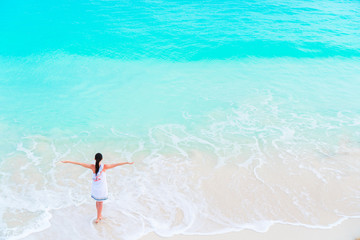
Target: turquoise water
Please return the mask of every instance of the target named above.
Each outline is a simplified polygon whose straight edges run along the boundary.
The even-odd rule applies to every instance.
[[[351,184],[358,181],[360,133],[360,31],[360,5],[358,1],[212,1],[97,1],[1,1],[0,6],[0,157],[1,206],[0,237],[24,237],[46,240],[46,236],[30,234],[45,229],[53,234],[65,227],[57,222],[63,212],[82,211],[83,218],[73,218],[73,222],[86,222],[82,227],[87,228],[94,211],[87,187],[90,177],[79,169],[55,164],[60,160],[67,159],[90,162],[95,152],[102,152],[109,161],[136,161],[134,168],[121,170],[110,181],[113,187],[108,207],[115,209],[102,229],[92,228],[91,235],[103,237],[105,231],[109,238],[137,239],[153,230],[164,237],[176,234],[210,234],[249,228],[263,232],[273,223],[278,222],[316,227],[330,227],[346,218],[360,216],[359,204],[360,188]],[[276,204],[265,198],[249,206],[245,202],[254,195],[262,196],[270,190],[277,196],[286,191],[293,199],[279,199]],[[220,174],[225,186],[232,186],[232,191],[220,193],[212,192],[206,188]],[[231,214],[221,207],[222,195],[234,200]],[[305,182],[310,179],[325,191],[319,198]],[[279,175],[287,176],[293,181],[279,183],[274,180]],[[278,211],[277,205],[296,206],[295,210]],[[327,194],[335,189],[343,191],[343,195],[337,197]],[[68,232],[83,237],[88,232]],[[141,231],[132,229],[132,223],[141,226]],[[239,170],[231,175],[227,167]],[[330,212],[331,216],[325,217],[322,211]],[[130,222],[120,226],[114,222]],[[304,182],[304,186],[297,186],[296,182]],[[249,189],[238,182],[248,183]],[[292,215],[287,212],[305,212]],[[36,182],[28,181],[30,175]],[[80,210],[71,210],[76,205]]]
[[[12,1],[2,1],[0,10],[2,34],[0,52],[3,56],[22,56],[35,55],[56,51],[89,56],[100,56],[126,60],[159,59],[178,61],[190,61],[237,58],[252,56],[261,57],[331,57],[336,56],[359,57],[360,50],[358,26],[360,22],[358,13],[360,4],[356,1],[294,1],[290,4],[286,1],[203,1],[199,3],[191,1],[78,1],[74,2],[66,1],[24,1],[20,3]]]

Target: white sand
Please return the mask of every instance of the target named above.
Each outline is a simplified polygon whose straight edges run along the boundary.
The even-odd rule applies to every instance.
[[[158,236],[154,233],[151,233],[140,239],[143,240],[189,240],[193,239],[206,240],[238,240],[242,239],[247,240],[286,240],[310,240],[314,239],[321,240],[360,240],[360,219],[349,219],[330,229],[312,229],[300,226],[277,224],[273,225],[267,232],[261,233],[250,230],[245,230],[237,232],[233,232],[224,234],[204,236],[205,235],[178,235],[166,238]]]

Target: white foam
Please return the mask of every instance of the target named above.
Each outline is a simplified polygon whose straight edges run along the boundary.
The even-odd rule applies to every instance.
[[[113,210],[107,222],[109,229],[100,231],[113,231],[128,239],[136,239],[152,230],[163,236],[178,234],[213,234],[246,229],[265,232],[273,223],[290,224],[316,228],[330,228],[349,216],[360,212],[356,205],[360,191],[357,185],[353,185],[352,180],[359,180],[355,173],[357,168],[355,144],[360,134],[357,129],[360,119],[354,112],[342,111],[335,113],[320,110],[317,102],[305,111],[302,102],[304,96],[314,97],[303,93],[317,88],[316,78],[309,76],[318,67],[327,72],[330,62],[337,67],[329,72],[341,76],[344,66],[357,66],[357,61],[347,60],[309,61],[288,59],[268,60],[254,59],[249,62],[207,62],[179,65],[146,63],[158,83],[169,77],[158,76],[159,70],[170,66],[175,76],[185,68],[189,70],[187,77],[199,78],[200,85],[195,84],[200,90],[208,83],[206,76],[217,81],[230,77],[246,81],[250,85],[239,94],[237,90],[245,84],[225,86],[228,95],[212,91],[217,87],[200,93],[199,101],[206,99],[206,111],[200,107],[195,109],[176,107],[182,105],[166,105],[172,109],[180,109],[168,123],[152,126],[142,135],[133,129],[120,126],[133,118],[112,118],[89,121],[90,130],[85,129],[63,132],[60,128],[49,131],[50,137],[42,143],[42,136],[18,137],[23,135],[13,130],[12,134],[19,143],[1,158],[1,168],[9,167],[12,162],[23,164],[21,156],[25,156],[27,164],[17,173],[18,179],[12,177],[14,172],[0,172],[2,186],[1,198],[4,208],[17,209],[21,206],[27,211],[60,211],[69,206],[83,207],[92,204],[89,194],[90,172],[75,167],[55,163],[64,158],[92,162],[94,157],[88,153],[101,148],[115,161],[136,161],[134,165],[109,171],[110,200],[104,204]],[[116,68],[133,68],[128,75],[144,68],[143,64],[100,59],[101,64],[110,64]],[[321,198],[309,188],[314,185],[323,190],[322,194],[333,197],[326,190],[346,189],[342,198]],[[40,224],[26,230],[19,227],[19,237],[49,226],[46,220],[49,216],[44,214]],[[280,81],[293,70],[291,77],[304,83],[294,88],[294,84]],[[90,59],[77,56],[63,56],[65,63],[69,57],[79,66]],[[268,81],[254,81],[246,75],[256,74],[249,68],[249,64],[258,71],[256,80],[267,77]],[[321,222],[318,217],[324,210],[332,216],[331,220]],[[218,192],[204,191],[206,185],[220,185]],[[162,117],[135,123],[142,124],[164,122]],[[136,117],[148,107],[140,100],[137,111]],[[95,86],[80,93],[88,98],[94,93]],[[221,204],[227,200],[235,205],[231,212]],[[216,76],[213,66],[221,66],[226,70]],[[38,184],[33,184],[27,174],[37,175]],[[84,90],[89,85],[81,83],[73,88]],[[342,137],[350,140],[342,145],[338,142]],[[144,78],[148,74],[139,74],[134,81]],[[241,210],[243,219],[232,215]],[[94,228],[94,236],[101,235],[99,228]],[[116,81],[109,80],[109,86],[118,86]],[[228,185],[234,186],[230,193],[225,191]],[[228,174],[233,174],[226,183],[222,183]],[[306,76],[302,77],[303,69],[309,69]],[[105,140],[96,139],[100,132]],[[285,88],[277,89],[277,84],[283,84]],[[233,203],[233,199],[240,199],[238,205]],[[321,77],[335,78],[324,73]],[[240,201],[244,198],[248,201],[248,205]],[[148,116],[156,114],[151,110]],[[224,199],[221,190],[227,194]],[[112,97],[120,93],[112,92]],[[277,206],[285,206],[283,210]],[[200,66],[205,69],[202,73]],[[139,227],[135,232],[134,226]]]
[[[30,225],[30,226],[25,227],[23,231],[19,235],[13,236],[10,235],[8,239],[11,240],[23,239],[33,233],[42,231],[50,227],[51,226],[50,221],[50,220],[52,216],[48,211],[44,211],[46,212],[40,216],[37,220],[32,222]],[[13,234],[15,233],[11,233],[9,234]]]

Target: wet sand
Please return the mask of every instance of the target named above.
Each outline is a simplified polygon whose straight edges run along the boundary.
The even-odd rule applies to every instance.
[[[270,227],[268,231],[263,233],[257,232],[250,230],[245,230],[241,231],[215,235],[210,235],[206,236],[202,235],[177,235],[170,237],[162,237],[154,233],[151,233],[140,239],[143,240],[190,240],[194,239],[201,240],[237,240],[241,239],[252,240],[277,240],[281,239],[302,240],[314,239],[333,240],[360,240],[360,218],[355,219],[349,219],[334,227],[329,229],[313,229],[301,226],[296,226],[280,224],[276,224]]]

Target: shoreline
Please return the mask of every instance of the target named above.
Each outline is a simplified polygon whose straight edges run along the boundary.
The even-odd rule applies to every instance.
[[[298,226],[287,224],[276,223],[269,227],[268,231],[264,232],[258,232],[246,229],[227,233],[211,235],[185,235],[181,234],[168,237],[162,237],[153,232],[144,236],[139,240],[189,240],[193,239],[202,240],[236,240],[240,239],[253,240],[276,240],[283,239],[300,240],[315,239],[338,240],[360,240],[360,218],[349,218],[331,228],[322,229],[320,228],[313,228],[302,226]]]
[[[67,232],[67,238],[77,236],[78,238],[98,236],[104,239],[116,239],[120,236],[124,239],[155,240],[189,240],[193,239],[206,240],[237,240],[241,239],[252,240],[268,239],[273,240],[283,239],[302,240],[312,239],[341,240],[360,240],[360,221],[358,199],[358,193],[352,193],[348,202],[332,202],[345,197],[347,186],[351,189],[357,189],[358,176],[356,171],[351,172],[345,177],[338,178],[331,173],[323,175],[327,183],[319,182],[317,175],[303,173],[304,167],[297,171],[302,175],[286,177],[288,183],[281,185],[287,189],[308,189],[309,196],[313,196],[313,201],[306,201],[306,198],[297,198],[303,205],[295,207],[291,199],[280,188],[275,197],[255,175],[252,170],[230,164],[216,168],[212,166],[216,164],[207,153],[192,150],[189,155],[194,164],[188,165],[185,160],[177,162],[170,156],[163,155],[146,166],[147,162],[140,161],[135,169],[125,169],[114,170],[113,175],[120,174],[123,181],[120,185],[116,184],[119,177],[109,178],[109,183],[112,183],[113,200],[106,203],[104,214],[107,219],[103,224],[96,225],[92,224],[95,211],[93,202],[87,196],[89,187],[79,188],[74,191],[62,191],[61,200],[70,197],[70,203],[64,208],[53,207],[51,212],[50,227],[45,229],[34,231],[23,238],[30,239],[47,239],[61,232]],[[86,186],[88,175],[83,168],[76,168],[68,172],[64,165],[59,165],[54,175],[58,180],[52,191],[57,192],[58,188],[70,183]],[[275,166],[263,164],[268,170],[258,169],[257,174],[269,184],[275,185],[285,181],[284,174],[288,168],[286,164],[279,163]],[[263,206],[263,199],[268,199],[267,204],[271,206],[272,214],[266,215],[265,219],[277,219],[259,225],[251,225],[251,216]],[[212,215],[213,222],[207,222],[204,214],[196,209],[200,202],[189,201],[181,205],[185,193],[197,199],[206,199],[205,212]],[[360,152],[357,149],[345,152],[340,152],[335,158],[343,164],[357,158]],[[128,216],[134,213],[133,208],[121,207],[124,202],[135,202],[149,208],[144,209],[140,208],[136,212],[137,218],[132,218],[130,222]],[[181,182],[185,185],[178,185],[180,177],[185,173],[191,173],[189,179],[201,185],[193,185],[188,182]],[[145,186],[148,192],[142,192],[141,198],[137,197],[138,192],[130,191],[140,185]],[[29,168],[27,173],[33,176],[33,184],[40,180],[39,173]],[[176,189],[173,199],[164,199],[162,192]],[[304,217],[304,213],[311,213],[318,221],[318,225],[312,225],[312,219]],[[156,228],[156,223],[168,224],[170,219],[173,225],[168,225],[170,232],[163,227]],[[286,217],[293,217],[297,219],[299,224],[286,223]],[[224,221],[223,216],[235,222],[222,228]],[[15,166],[21,158],[15,157],[8,160]],[[64,220],[74,212],[78,214],[65,224]],[[191,191],[183,192],[185,188],[175,188],[180,186],[194,187]],[[242,223],[249,223],[236,226],[236,220],[242,216]],[[330,212],[328,208],[323,208],[325,202],[333,209],[338,211]],[[76,181],[69,181],[73,175],[82,176]],[[217,215],[210,210],[216,208],[223,215]],[[162,237],[151,231],[163,231],[159,233],[170,237]],[[242,191],[237,194],[233,191],[234,187]],[[202,235],[195,232],[208,232],[210,235]],[[164,212],[154,212],[159,206]],[[168,177],[163,182],[165,186],[160,184],[164,177]],[[18,213],[18,219],[24,219],[22,215]],[[80,229],[88,229],[92,229],[85,233]],[[189,233],[189,235],[182,234],[170,236],[177,233]],[[156,170],[156,177],[150,175]],[[332,163],[332,159],[327,159],[328,164]],[[18,239],[23,237],[17,236],[11,239]],[[314,165],[318,169],[323,165]],[[199,196],[191,193],[203,193]],[[13,178],[15,182],[22,179]],[[206,165],[202,159],[207,159]],[[71,228],[76,223],[77,228]],[[263,208],[264,213],[268,208]],[[168,178],[170,172],[172,178]],[[172,162],[166,161],[171,158]],[[255,202],[259,196],[260,200]],[[301,182],[301,185],[294,184]],[[146,171],[142,169],[148,167]]]

